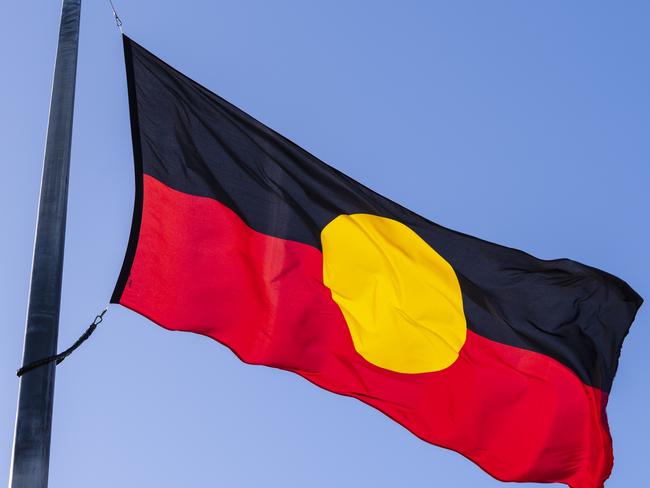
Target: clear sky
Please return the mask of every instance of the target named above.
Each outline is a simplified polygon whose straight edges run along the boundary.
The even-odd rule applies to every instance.
[[[127,34],[182,71],[341,170],[437,223],[546,258],[568,257],[606,270],[626,280],[646,299],[650,298],[648,213],[650,172],[650,3],[583,1],[310,1],[115,0]],[[325,392],[291,373],[242,364],[226,348],[198,335],[167,332],[130,311],[114,305],[93,338],[57,369],[50,482],[52,487],[397,487],[495,487],[501,485],[460,455],[424,443],[376,411],[356,401]],[[82,16],[60,338],[60,350],[72,343],[107,302],[120,269],[130,226],[133,192],[132,157],[121,40],[105,0],[85,1]],[[18,383],[14,373],[20,363],[36,210],[60,7],[58,2],[4,2],[0,35],[0,145],[2,149],[0,270],[0,483],[8,478]],[[640,312],[624,346],[619,371],[610,397],[609,414],[615,449],[615,467],[608,487],[644,487],[649,480],[650,396],[650,317],[647,304]]]

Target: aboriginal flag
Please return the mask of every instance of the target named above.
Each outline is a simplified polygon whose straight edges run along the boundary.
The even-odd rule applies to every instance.
[[[605,409],[623,340],[643,300],[623,281],[602,271],[567,259],[545,260],[441,227],[354,181],[179,72],[125,36],[124,43],[136,177],[134,218],[126,256],[112,299],[168,329],[205,334],[230,348],[242,361],[292,371],[327,390],[359,399],[386,414],[422,439],[465,455],[498,480],[562,482],[577,488],[601,487],[612,467],[612,450]]]

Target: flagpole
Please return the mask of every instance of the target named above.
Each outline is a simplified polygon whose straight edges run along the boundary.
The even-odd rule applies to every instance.
[[[57,345],[64,248],[70,156],[81,4],[81,0],[63,0],[51,98],[38,212],[24,344],[23,364],[56,354]],[[55,373],[55,363],[50,363],[26,373],[21,377],[9,484],[9,488],[47,488]]]

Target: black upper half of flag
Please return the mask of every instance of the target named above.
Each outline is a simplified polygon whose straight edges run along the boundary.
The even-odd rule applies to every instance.
[[[121,293],[137,242],[142,201],[142,174],[148,175],[177,191],[215,199],[231,209],[252,229],[271,236],[296,241],[321,249],[321,230],[338,215],[361,213],[388,217],[407,225],[452,265],[460,282],[468,328],[489,339],[550,356],[574,371],[584,383],[609,392],[617,367],[621,345],[642,302],[641,297],[622,280],[605,272],[568,259],[540,260],[524,252],[495,244],[439,226],[375,192],[333,168],[170,66],[130,39],[124,38],[136,175],[136,202],[133,227],[124,267],[115,293]]]

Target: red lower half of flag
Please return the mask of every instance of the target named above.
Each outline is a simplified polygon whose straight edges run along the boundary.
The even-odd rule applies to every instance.
[[[429,373],[407,374],[390,371],[369,363],[356,351],[345,318],[323,282],[323,258],[319,248],[262,234],[248,227],[236,213],[212,198],[192,196],[172,189],[145,174],[139,239],[130,273],[118,302],[168,329],[204,334],[229,347],[243,361],[292,371],[326,390],[357,398],[381,411],[424,440],[457,451],[475,462],[497,479],[512,481],[563,482],[577,488],[602,486],[612,467],[611,441],[605,416],[606,393],[585,384],[570,369],[544,354],[495,342],[469,330],[458,360],[444,370]]]

